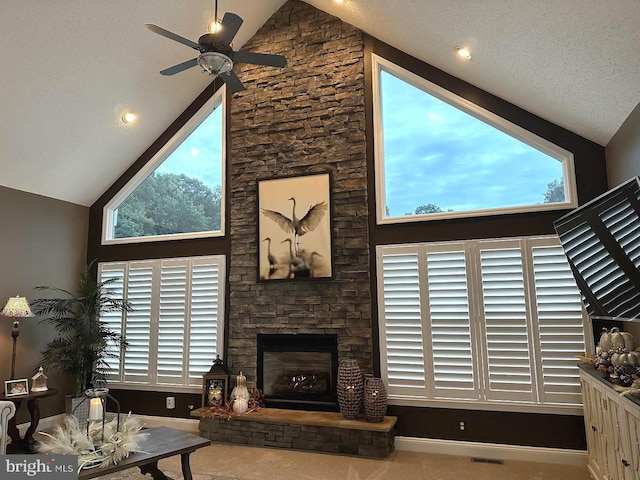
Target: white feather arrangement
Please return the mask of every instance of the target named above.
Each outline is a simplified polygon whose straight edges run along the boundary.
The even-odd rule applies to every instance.
[[[73,416],[69,415],[64,426],[58,426],[52,435],[41,431],[47,438],[39,443],[37,449],[40,454],[57,454],[78,455],[78,469],[101,468],[118,463],[121,459],[126,458],[132,453],[139,452],[139,444],[147,434],[140,431],[143,427],[138,420],[128,415],[120,423],[120,431],[118,431],[116,418],[104,424],[104,438],[102,434],[102,422],[90,423],[89,432],[79,426],[77,419]]]

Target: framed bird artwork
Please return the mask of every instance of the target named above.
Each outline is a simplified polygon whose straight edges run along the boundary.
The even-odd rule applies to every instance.
[[[331,231],[330,172],[292,177],[258,180],[257,188],[258,208],[258,220],[257,225],[259,250],[258,281],[326,279],[333,277]]]

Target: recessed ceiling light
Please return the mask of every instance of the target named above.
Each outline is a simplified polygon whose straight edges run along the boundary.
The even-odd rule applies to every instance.
[[[127,124],[134,122],[137,117],[137,116],[135,113],[131,112],[124,112],[122,116],[122,121]]]
[[[340,3],[342,4],[347,2],[347,0],[335,0],[336,3]]]
[[[465,47],[456,47],[456,53],[462,58],[466,60],[470,60],[472,56],[470,50]]]

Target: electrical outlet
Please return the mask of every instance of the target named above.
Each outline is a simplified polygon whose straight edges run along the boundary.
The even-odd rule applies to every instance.
[[[460,423],[459,421],[459,429],[462,431],[466,430],[465,429],[465,422],[461,421]]]
[[[166,408],[169,409],[175,409],[175,397],[166,397]]]

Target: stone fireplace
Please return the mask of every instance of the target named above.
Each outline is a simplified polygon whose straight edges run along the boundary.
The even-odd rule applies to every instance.
[[[350,420],[337,413],[337,358],[355,358],[364,372],[373,372],[373,343],[371,281],[371,252],[369,246],[369,193],[365,107],[365,49],[363,32],[300,0],[288,0],[242,48],[259,50],[268,44],[270,52],[286,55],[288,66],[278,71],[238,63],[236,71],[247,88],[230,102],[228,156],[230,201],[228,214],[230,243],[227,349],[225,361],[233,374],[241,371],[265,393],[268,407],[230,420],[216,417],[200,418],[199,433],[213,441],[384,458],[393,450],[395,417],[386,417],[384,422],[371,423],[358,419]],[[330,172],[331,230],[333,278],[263,282],[258,279],[259,246],[255,225],[260,214],[257,199],[257,181]],[[296,340],[310,339],[315,350],[279,346],[270,342],[279,335]],[[320,337],[331,338],[331,354],[317,348]],[[277,376],[290,380],[272,385]],[[200,417],[200,408],[191,413]]]
[[[285,69],[276,71],[238,63],[237,72],[247,88],[230,103],[230,125],[229,166],[231,201],[229,207],[230,246],[229,263],[228,346],[224,361],[234,375],[242,370],[249,382],[258,382],[257,348],[256,339],[258,334],[337,335],[338,356],[355,358],[366,373],[373,371],[373,335],[372,331],[367,167],[366,156],[364,72],[364,39],[361,31],[301,1],[293,0],[285,3],[243,48],[260,50],[267,44],[270,52],[284,54],[289,62]],[[258,279],[259,241],[256,234],[256,223],[260,213],[257,200],[257,181],[325,172],[332,174],[330,187],[333,279],[297,279],[263,282]],[[291,195],[282,191],[285,200]]]
[[[257,387],[264,393],[266,406],[270,407],[320,411],[338,411],[336,382],[337,376],[337,334],[257,334]]]

